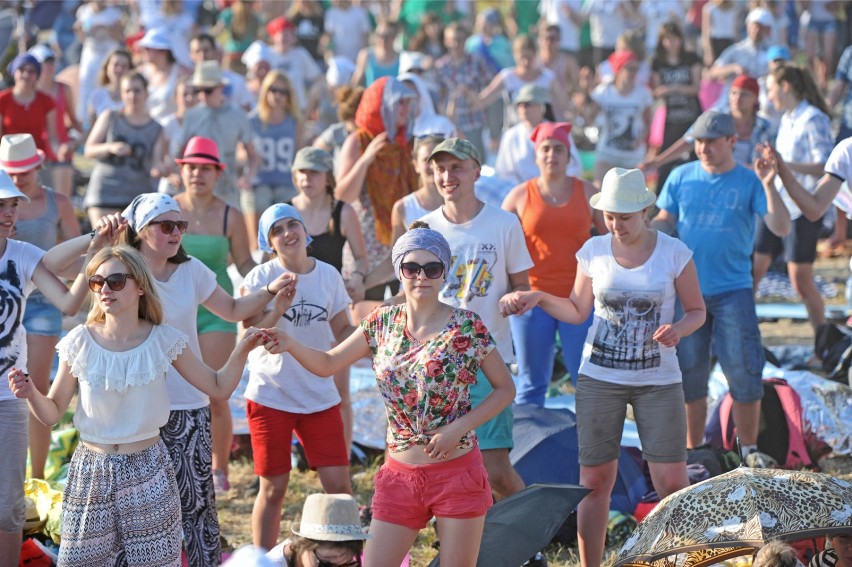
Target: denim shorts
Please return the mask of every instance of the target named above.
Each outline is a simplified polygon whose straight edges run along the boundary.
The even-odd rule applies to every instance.
[[[822,34],[829,33],[836,33],[837,28],[837,24],[836,20],[817,21],[812,20],[808,22],[807,29],[808,32],[813,32]]]
[[[763,397],[762,372],[765,362],[752,288],[747,288],[704,297],[707,313],[705,323],[692,334],[681,339],[677,347],[677,355],[683,378],[685,399],[688,403],[708,396],[708,383],[711,370],[711,353],[716,356],[728,383],[731,395],[737,402],[748,403],[758,401]]]
[[[27,333],[31,335],[60,337],[62,330],[62,314],[60,310],[47,300],[47,298],[40,293],[33,293],[28,297],[22,322]]]

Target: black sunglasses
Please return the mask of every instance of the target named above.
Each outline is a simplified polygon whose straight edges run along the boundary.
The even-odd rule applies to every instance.
[[[152,225],[159,225],[161,230],[165,234],[170,234],[177,228],[180,233],[185,233],[188,228],[188,221],[180,221],[165,220],[161,221],[152,221],[147,224]]]
[[[291,92],[287,89],[271,88],[268,91],[274,94],[278,94],[284,96],[289,96]]]
[[[88,278],[88,284],[91,291],[98,293],[102,290],[105,283],[112,291],[121,291],[125,287],[127,278],[134,279],[133,274],[123,273],[114,273],[105,277],[97,275],[93,275]]]
[[[207,87],[203,88],[196,88],[195,92],[197,93],[195,94],[203,93],[206,95],[210,95],[214,92],[217,87]]]
[[[360,557],[356,556],[353,560],[343,564],[336,564],[326,561],[319,559],[316,554],[316,551],[314,551],[314,556],[317,561],[317,567],[361,567]]]
[[[444,265],[440,262],[430,262],[422,265],[412,262],[405,262],[400,265],[402,276],[407,279],[416,279],[422,270],[427,279],[440,279],[444,273]]]

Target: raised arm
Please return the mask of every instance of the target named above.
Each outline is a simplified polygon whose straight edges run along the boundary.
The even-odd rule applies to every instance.
[[[244,321],[261,313],[272,297],[281,293],[289,295],[295,290],[295,279],[292,273],[286,272],[271,282],[264,288],[238,298],[234,298],[221,287],[217,285],[213,292],[203,304],[210,311],[224,320],[234,322]]]
[[[808,192],[799,182],[792,171],[774,149],[764,144],[758,148],[761,153],[761,157],[773,165],[782,184],[790,196],[808,220],[815,222],[821,218],[829,208],[841,188],[842,180],[832,174],[826,173],[820,179],[813,194]]]
[[[762,154],[754,162],[754,170],[760,179],[766,197],[767,205],[767,212],[763,217],[766,224],[770,231],[777,236],[781,237],[786,236],[791,231],[792,224],[790,215],[778,192],[775,188],[775,178],[776,174],[775,170],[772,166],[771,160],[765,159]]]
[[[591,279],[578,269],[576,276],[573,290],[569,298],[561,298],[542,291],[533,291],[521,292],[517,294],[516,304],[518,309],[516,315],[522,315],[534,307],[538,306],[555,318],[568,323],[575,324],[583,323],[590,316],[594,303],[594,299]]]
[[[353,132],[347,137],[341,149],[339,170],[343,173],[337,181],[334,193],[335,198],[350,203],[358,200],[366,178],[367,171],[375,159],[377,153],[388,141],[388,136],[386,132],[381,133],[371,140],[366,149],[362,153],[357,132]]]
[[[361,330],[357,329],[340,343],[329,351],[323,351],[311,348],[301,344],[281,329],[267,329],[277,342],[268,343],[264,346],[273,354],[288,352],[304,368],[313,374],[323,378],[328,378],[362,358],[370,354],[369,346]]]

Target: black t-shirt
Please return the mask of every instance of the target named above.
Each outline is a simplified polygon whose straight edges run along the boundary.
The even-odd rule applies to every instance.
[[[652,63],[652,71],[660,75],[660,85],[691,85],[693,81],[692,72],[693,65],[700,65],[701,61],[695,53],[688,51],[683,51],[679,62],[673,65],[668,63],[665,58],[655,57]],[[670,94],[665,97],[667,123],[692,123],[701,113],[698,97],[679,94]]]
[[[318,51],[320,39],[324,31],[324,17],[322,14],[309,16],[298,14],[291,19],[294,25],[296,34],[299,44],[307,50],[315,60],[321,60],[322,58]]]

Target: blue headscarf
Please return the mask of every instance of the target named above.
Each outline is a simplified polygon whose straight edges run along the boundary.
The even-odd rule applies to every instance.
[[[7,72],[10,78],[13,78],[16,71],[22,66],[26,64],[34,65],[38,77],[41,73],[41,65],[34,55],[28,53],[18,54],[7,66]]]
[[[292,218],[299,221],[305,227],[304,219],[296,208],[291,205],[279,203],[271,206],[264,211],[259,220],[258,233],[258,246],[263,252],[271,253],[275,252],[268,239],[269,233],[275,223],[286,218]],[[306,241],[306,245],[312,241],[311,235],[307,235]]]
[[[393,247],[391,259],[396,277],[401,280],[400,267],[407,253],[417,250],[425,250],[435,255],[443,264],[445,276],[448,272],[452,254],[449,243],[441,233],[429,228],[413,228],[404,233],[396,242]]]

